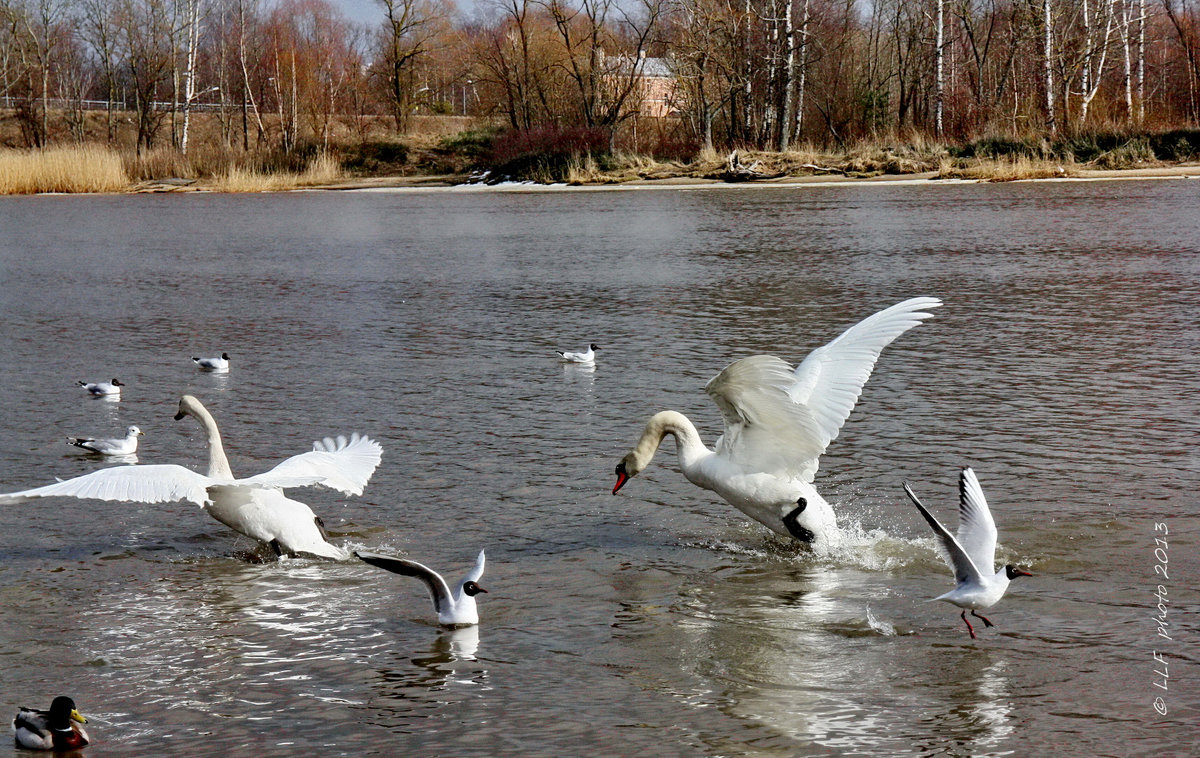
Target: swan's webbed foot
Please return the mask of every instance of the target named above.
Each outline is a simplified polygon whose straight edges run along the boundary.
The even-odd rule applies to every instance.
[[[797,500],[797,507],[792,510],[782,518],[782,522],[792,536],[797,540],[808,543],[815,541],[816,536],[813,532],[802,526],[798,522],[799,515],[804,512],[808,504],[806,499],[802,497]]]

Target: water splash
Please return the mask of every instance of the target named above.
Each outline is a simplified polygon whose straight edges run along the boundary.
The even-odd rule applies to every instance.
[[[874,616],[869,606],[865,606],[865,611],[867,625],[873,630],[884,636],[897,636],[897,631],[892,623],[885,621],[881,621]]]

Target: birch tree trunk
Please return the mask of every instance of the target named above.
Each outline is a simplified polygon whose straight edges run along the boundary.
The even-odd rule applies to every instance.
[[[795,118],[794,133],[797,140],[801,139],[802,134],[807,78],[807,73],[809,42],[810,0],[804,0],[800,31],[799,68],[797,86],[797,104]]]
[[[935,135],[940,139],[943,134],[944,92],[944,0],[937,0],[936,7],[936,75]]]
[[[181,140],[181,153],[186,156],[188,151],[191,109],[192,103],[196,96],[195,76],[199,49],[200,23],[200,10],[202,0],[187,0],[187,39],[186,60],[184,74],[183,120]]]
[[[784,22],[784,28],[786,37],[783,78],[783,87],[784,93],[778,143],[780,152],[785,152],[789,149],[790,134],[794,117],[793,109],[794,105],[795,63],[795,36],[796,30],[794,26],[793,8],[794,0],[784,0],[785,5]]]
[[[1048,132],[1053,135],[1056,131],[1052,52],[1052,40],[1051,9],[1050,0],[1043,0],[1044,43],[1043,47],[1044,67],[1045,105]]]

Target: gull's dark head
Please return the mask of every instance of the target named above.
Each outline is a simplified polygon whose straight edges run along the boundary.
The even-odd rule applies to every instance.
[[[125,384],[121,382],[116,378],[114,378],[111,383],[114,386],[125,386]]]
[[[1019,576],[1033,576],[1032,574],[1017,567],[1011,564],[1005,566],[1006,577],[1011,581]]]
[[[592,351],[595,351],[600,349],[600,347],[594,343],[591,343],[589,346]]]
[[[487,590],[483,588],[473,581],[467,581],[462,586],[463,593],[468,596],[474,596],[481,593],[487,593]]]

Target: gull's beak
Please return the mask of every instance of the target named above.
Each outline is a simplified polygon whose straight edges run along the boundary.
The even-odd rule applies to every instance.
[[[487,594],[488,592],[487,590],[476,584],[477,591],[480,593],[484,593]]]
[[[81,715],[78,711],[73,709],[68,717],[72,720],[82,724],[87,724],[87,719]]]

